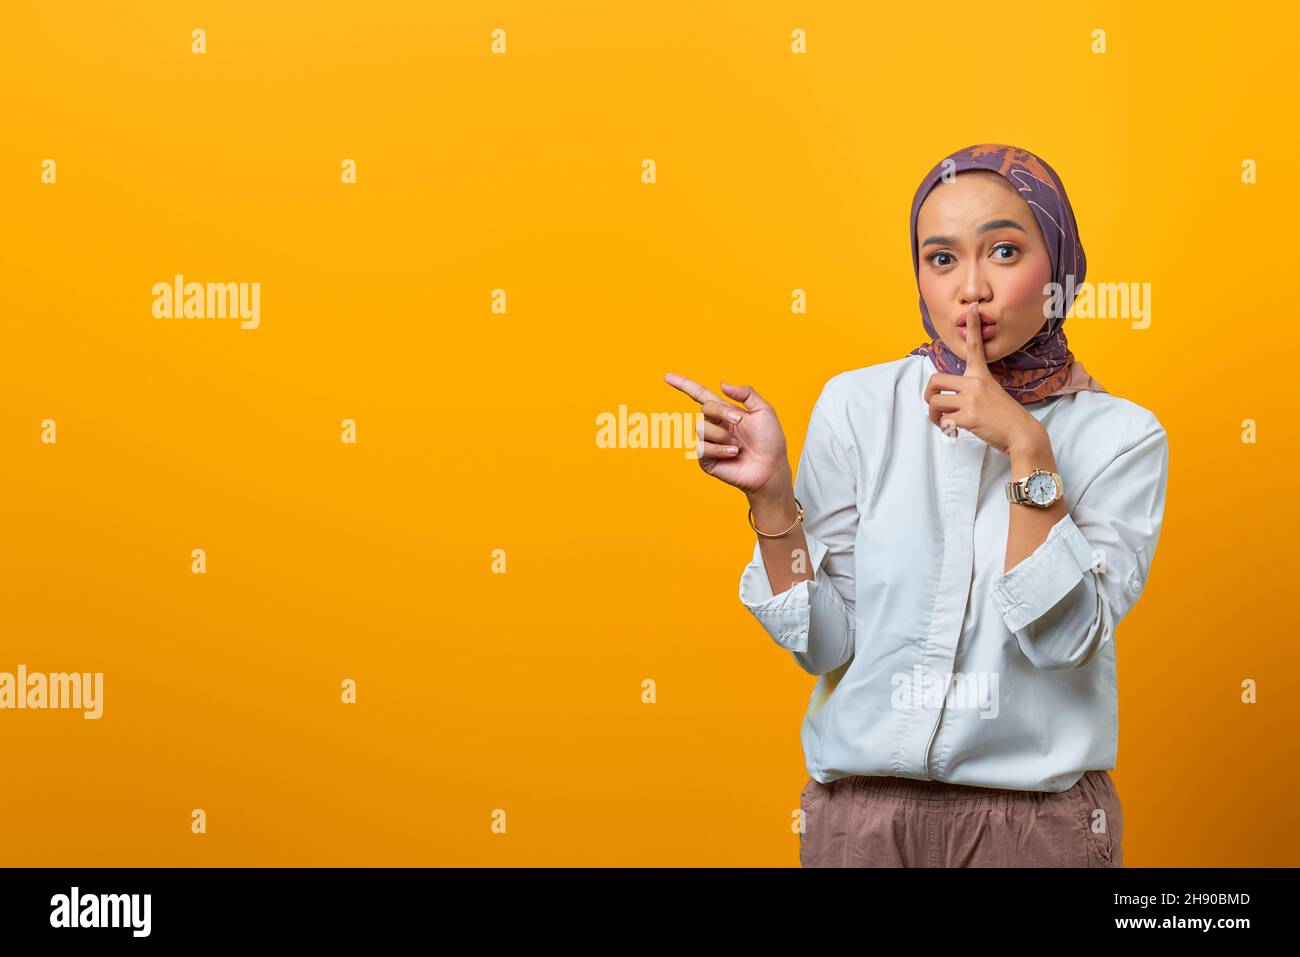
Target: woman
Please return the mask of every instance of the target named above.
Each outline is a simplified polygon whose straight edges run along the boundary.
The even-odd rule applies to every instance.
[[[1122,866],[1122,809],[1110,775],[1118,744],[1115,628],[1136,602],[1150,569],[1162,524],[1168,463],[1166,433],[1152,412],[1105,391],[1070,353],[1062,326],[1087,265],[1070,205],[1056,172],[1034,154],[1007,145],[979,145],[956,152],[931,169],[916,192],[911,211],[912,254],[927,341],[903,358],[832,376],[815,403],[794,481],[783,432],[771,405],[749,386],[721,385],[731,404],[694,382],[669,372],[666,381],[702,403],[699,462],[705,472],[746,492],[757,542],[741,579],[740,598],[774,640],[817,679],[800,733],[810,778],[802,793],[801,863],[805,866]]]

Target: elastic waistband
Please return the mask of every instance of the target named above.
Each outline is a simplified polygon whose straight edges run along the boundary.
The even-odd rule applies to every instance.
[[[1037,802],[1079,788],[1082,783],[1104,786],[1108,777],[1107,770],[1093,769],[1086,771],[1076,784],[1065,792],[1055,792],[996,788],[954,784],[935,780],[923,780],[890,776],[849,775],[835,780],[824,786],[835,789],[844,788],[867,791],[896,801],[941,804],[951,806],[986,806],[1031,801]]]

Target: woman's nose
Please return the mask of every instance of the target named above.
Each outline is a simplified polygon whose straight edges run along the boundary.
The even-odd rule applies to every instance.
[[[961,293],[963,302],[968,304],[974,301],[981,301],[987,298],[990,291],[987,279],[981,263],[975,262],[967,265],[961,279]]]

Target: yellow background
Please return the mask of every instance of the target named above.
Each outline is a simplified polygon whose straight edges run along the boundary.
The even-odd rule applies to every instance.
[[[2,257],[0,670],[104,671],[105,713],[0,711],[0,865],[797,865],[792,818],[806,774],[797,731],[813,682],[738,603],[738,577],[753,548],[742,494],[706,476],[679,450],[597,449],[597,414],[698,409],[661,379],[664,372],[755,385],[778,409],[797,458],[813,399],[832,374],[901,357],[923,339],[906,231],[918,179],[946,153],[979,141],[1034,149],[1061,174],[1078,217],[1092,282],[1152,282],[1152,326],[1081,318],[1066,325],[1072,349],[1107,388],[1155,411],[1171,437],[1166,524],[1146,594],[1120,630],[1120,790],[1128,866],[1296,865],[1295,443],[1290,415],[1298,165],[1292,70],[1297,17],[1282,4],[1198,8],[1167,19],[1128,3],[1016,8],[808,3],[188,3],[15,5],[0,36]],[[179,271],[192,281],[260,281],[262,323],[153,319],[151,286]],[[792,289],[808,289],[809,314],[790,314]],[[358,680],[358,704],[339,703],[343,678]],[[208,574],[191,574],[191,549],[207,549]],[[191,834],[190,809],[206,809],[208,833]],[[357,160],[358,184],[340,184],[340,162]],[[358,444],[340,443],[342,419],[358,421]],[[790,54],[793,29],[808,31],[808,54]],[[1242,680],[1259,682],[1259,703],[1240,703]],[[1258,184],[1240,183],[1244,158],[1259,162]],[[39,182],[44,158],[57,160],[57,185]],[[45,417],[57,420],[58,444],[40,444]],[[506,30],[508,54],[489,53],[494,28]],[[207,53],[191,53],[191,29],[207,30]],[[494,548],[506,549],[508,573],[490,574]],[[492,809],[508,812],[507,834],[490,832]],[[1258,421],[1258,445],[1240,441],[1245,418]],[[489,311],[494,288],[507,290],[507,314]],[[658,183],[639,181],[644,158],[657,161]],[[1106,30],[1108,53],[1090,53],[1093,29]],[[657,704],[640,702],[644,678],[657,681]]]

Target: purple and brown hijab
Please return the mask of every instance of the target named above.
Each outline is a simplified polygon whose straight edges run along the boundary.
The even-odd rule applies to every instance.
[[[968,169],[989,169],[1007,178],[1030,207],[1042,233],[1050,255],[1053,281],[1074,297],[1082,287],[1086,272],[1086,261],[1073,212],[1059,177],[1045,162],[1031,152],[1008,145],[984,144],[963,148],[940,161],[924,178],[914,197],[911,210],[911,249],[919,289],[919,254],[916,228],[920,209],[928,193],[945,178]],[[1063,326],[1073,298],[1046,320],[1042,328],[1017,351],[987,364],[990,371],[1008,393],[1025,405],[1051,396],[1086,390],[1106,392],[1070,352]],[[931,339],[908,354],[929,356],[939,372],[960,375],[965,372],[965,361],[948,349],[937,334],[922,298],[920,304],[925,331]]]

